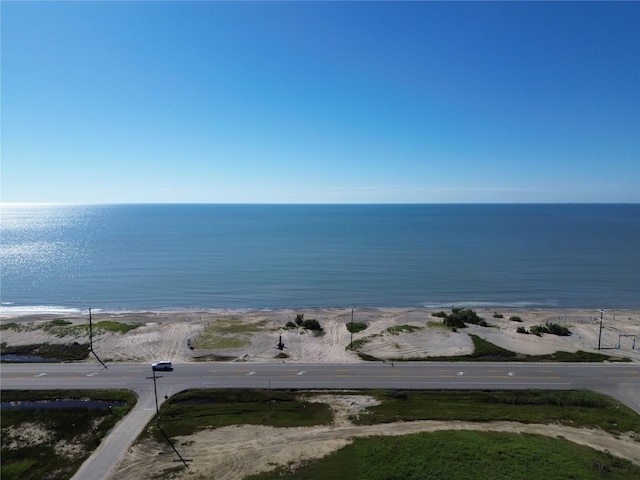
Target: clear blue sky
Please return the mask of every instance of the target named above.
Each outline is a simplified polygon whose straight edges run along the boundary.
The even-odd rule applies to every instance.
[[[8,202],[136,203],[145,202],[321,203],[640,202],[640,2],[489,2],[332,2],[306,3],[284,2],[43,2],[1,2],[1,154],[1,201]]]

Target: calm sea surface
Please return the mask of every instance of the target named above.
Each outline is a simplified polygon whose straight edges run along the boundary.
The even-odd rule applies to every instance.
[[[126,205],[76,206],[3,204],[1,210],[1,273],[0,298],[2,311],[75,309],[130,310],[200,308],[293,308],[312,307],[517,306],[535,308],[640,308],[640,205]]]

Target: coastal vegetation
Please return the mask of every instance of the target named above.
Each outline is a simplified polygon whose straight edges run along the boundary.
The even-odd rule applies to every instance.
[[[25,345],[7,345],[5,341],[0,344],[0,354],[2,357],[1,361],[5,362],[7,356],[27,357],[40,359],[40,361],[79,361],[88,358],[90,352],[88,343],[81,343],[75,342],[67,344],[59,344],[45,343]]]
[[[512,421],[524,423],[557,423],[573,427],[598,428],[613,434],[634,432],[640,442],[640,416],[632,410],[607,396],[598,393],[580,390],[560,391],[530,390],[460,391],[381,390],[366,393],[380,401],[379,405],[372,406],[352,420],[358,425],[367,425],[400,421],[432,420],[449,421],[457,420],[478,422],[501,421]]]
[[[209,349],[217,350],[239,348],[249,345],[251,342],[251,335],[257,332],[268,330],[268,322],[264,320],[256,322],[243,322],[233,318],[224,318],[207,324],[199,335],[194,339],[189,341],[190,348],[199,349]]]
[[[594,352],[587,352],[580,350],[573,352],[558,351],[551,354],[532,355],[520,354],[496,345],[476,335],[470,334],[475,350],[471,354],[451,356],[436,356],[404,358],[404,357],[381,359],[357,350],[370,341],[373,336],[360,339],[353,342],[346,348],[356,351],[361,359],[367,361],[390,361],[395,362],[418,361],[503,361],[536,362],[552,361],[565,362],[601,362],[605,361],[620,362],[629,362],[629,358],[614,357]]]
[[[442,318],[445,325],[452,328],[463,328],[467,327],[467,324],[475,324],[481,326],[488,327],[489,325],[484,318],[478,316],[476,312],[470,309],[465,309],[454,307],[453,306],[450,315],[443,311],[441,311],[432,313],[433,316]]]
[[[426,471],[438,478],[523,478],[635,479],[640,472],[639,467],[605,452],[600,452],[565,440],[538,435],[473,431],[442,431],[393,436],[376,436],[364,439],[358,437],[349,445],[330,455],[302,466],[293,471],[286,465],[281,465],[273,471],[249,477],[256,480],[283,478],[294,479],[318,479],[423,478]],[[358,426],[424,420],[485,422],[506,421],[528,424],[558,424],[579,428],[599,429],[614,435],[632,435],[640,442],[640,417],[635,412],[604,395],[585,391],[466,391],[366,390],[333,393],[374,397],[379,403],[351,416],[349,420]],[[243,424],[266,425],[278,427],[298,427],[331,424],[333,415],[326,404],[310,401],[314,395],[327,395],[327,391],[259,390],[188,390],[173,397],[162,406],[160,413],[165,431],[170,437],[188,435],[204,429]],[[158,441],[164,441],[151,421],[141,441],[152,435]]]
[[[20,391],[2,390],[3,409],[0,419],[2,446],[2,457],[1,476],[3,480],[40,480],[44,478],[53,480],[70,478],[83,462],[99,444],[107,433],[136,403],[136,396],[132,392],[119,390],[47,391]],[[46,404],[59,399],[68,399],[97,400],[115,404],[110,408],[83,408],[77,407],[52,410]],[[4,409],[5,402],[24,402],[26,401],[44,401],[42,408],[26,409]]]
[[[364,322],[350,322],[346,324],[346,326],[347,330],[351,333],[356,333],[360,332],[364,330],[368,327],[368,324]]]
[[[533,325],[528,331],[526,328],[519,326],[516,330],[517,333],[526,334],[533,334],[540,337],[544,334],[552,334],[560,336],[570,336],[571,334],[570,330],[566,327],[552,322],[548,322],[543,325]]]
[[[323,329],[317,319],[304,319],[304,314],[297,314],[294,321],[290,321],[285,324],[285,329],[297,329],[301,328],[312,332],[316,335],[320,335],[324,333]]]
[[[533,478],[544,478],[548,480],[564,480],[568,478],[578,478],[582,480],[600,480],[604,478],[619,480],[635,480],[640,473],[640,468],[625,460],[573,443],[561,438],[550,438],[539,435],[492,432],[457,431],[443,431],[400,436],[382,436],[366,438],[357,438],[349,445],[317,461],[309,462],[294,471],[283,465],[273,471],[249,476],[244,480],[323,480],[329,478],[333,480],[377,480],[439,478],[473,480],[497,479],[526,480]]]
[[[561,391],[519,390],[472,391],[468,390],[359,390],[349,392],[350,395],[372,396],[379,401],[378,405],[368,407],[366,411],[352,416],[351,421],[356,425],[369,425],[401,421],[405,422],[421,420],[490,422],[488,421],[511,421],[525,423],[557,423],[575,427],[598,428],[613,434],[634,432],[640,442],[640,416],[632,410],[607,396],[593,392],[578,390]],[[294,427],[330,424],[333,419],[328,404],[308,401],[315,395],[326,394],[327,391],[220,389],[190,389],[175,395],[161,406],[162,427],[169,436],[187,435],[203,429],[242,424],[257,424],[278,427]],[[147,431],[153,431],[151,422]]]
[[[398,325],[387,328],[386,331],[387,332],[393,335],[398,335],[402,333],[412,333],[416,331],[422,330],[423,327],[416,326],[412,325]]]
[[[162,427],[168,436],[186,435],[202,429],[244,424],[254,424],[278,427],[291,427],[327,425],[332,421],[332,412],[327,404],[307,401],[307,397],[314,395],[294,391],[231,389],[190,389],[173,396],[161,408]],[[151,426],[146,431],[152,433],[158,441],[164,439],[157,430]]]
[[[373,335],[366,336],[355,340],[347,345],[346,350],[358,351],[361,348],[372,341],[376,338],[383,336],[380,334],[371,334]],[[361,357],[362,354],[359,351],[358,353]]]
[[[63,338],[70,337],[68,343],[53,343],[47,342],[22,345],[8,345],[5,341],[0,344],[1,361],[7,361],[7,356],[27,357],[41,361],[79,361],[88,358],[90,351],[88,342],[76,340],[85,340],[89,335],[89,323],[75,324],[71,321],[63,318],[58,318],[46,322],[28,323],[20,323],[12,322],[4,324],[0,327],[3,330],[11,330],[19,332],[27,332],[41,330],[54,337]],[[141,324],[107,320],[93,323],[92,328],[94,336],[106,333],[125,334],[141,326]]]
[[[27,323],[22,323],[10,322],[0,326],[0,330],[12,330],[22,332],[42,330],[49,334],[60,338],[68,336],[78,336],[89,335],[89,323],[78,323],[74,324],[72,321],[62,318],[58,318],[47,322]],[[106,320],[92,323],[93,334],[112,333],[125,334],[141,326],[141,324],[135,323],[129,323],[110,320]]]

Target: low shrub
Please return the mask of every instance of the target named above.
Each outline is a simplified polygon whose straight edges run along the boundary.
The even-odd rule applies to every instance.
[[[467,323],[483,326],[489,326],[485,319],[477,315],[473,310],[469,309],[452,308],[452,313],[445,316],[443,320],[444,324],[450,327],[461,328],[465,328]]]
[[[359,339],[355,340],[346,347],[347,350],[352,350],[356,351],[363,346],[371,341],[371,337],[364,337]]]
[[[307,319],[309,320],[304,320],[302,323],[302,327],[309,330],[314,331],[321,331],[323,330],[319,322],[315,319]]]
[[[415,326],[411,325],[396,325],[398,326],[394,326],[387,328],[387,332],[393,335],[398,335],[402,333],[411,333],[422,329],[422,327]]]
[[[559,325],[559,324],[547,322],[545,325],[532,326],[530,329],[530,332],[538,336],[542,336],[543,333],[552,334],[560,336],[570,336],[571,334],[570,330],[566,327]]]
[[[363,322],[351,322],[346,324],[346,327],[349,332],[353,333],[357,333],[364,330],[368,327],[368,324]]]

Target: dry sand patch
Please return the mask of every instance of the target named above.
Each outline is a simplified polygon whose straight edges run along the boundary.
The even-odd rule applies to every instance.
[[[285,353],[287,362],[309,362],[347,363],[361,361],[356,353],[346,349],[352,339],[346,326],[351,320],[351,309],[302,309],[266,311],[230,311],[226,310],[204,311],[187,310],[175,312],[94,313],[93,322],[108,320],[141,325],[125,334],[104,332],[94,335],[94,348],[100,357],[109,361],[153,362],[159,359],[167,359],[177,363],[197,361],[199,357],[210,358],[214,356],[252,362],[280,361],[278,354]],[[578,350],[597,351],[600,332],[599,312],[590,310],[501,310],[502,318],[493,318],[494,309],[477,310],[478,315],[483,316],[492,327],[470,326],[457,332],[429,326],[442,320],[432,315],[433,310],[425,309],[376,308],[354,310],[354,321],[368,324],[368,328],[353,335],[354,342],[365,337],[371,340],[360,351],[382,359],[403,357],[407,358],[461,355],[471,353],[473,347],[469,334],[475,334],[501,347],[523,354],[548,354],[560,350],[572,352]],[[627,357],[640,362],[640,311],[611,311],[605,313],[601,338],[602,354]],[[89,342],[88,336],[78,335],[59,337],[40,327],[59,316],[40,315],[23,317],[2,317],[2,325],[12,322],[21,325],[20,329],[6,328],[2,330],[2,341],[9,345],[22,345],[48,342],[55,343]],[[209,327],[217,323],[228,325],[230,321],[257,326],[237,335],[247,340],[238,347],[216,349],[192,349],[192,342]],[[546,334],[541,337],[517,333],[516,329],[521,326],[527,329],[548,321],[567,326],[573,334],[567,337]],[[318,336],[303,329],[285,329],[285,323],[294,320],[298,313],[304,314],[304,319],[317,319],[325,331]],[[421,328],[411,333],[391,334],[388,329],[400,325],[413,325]],[[64,318],[75,324],[88,324],[88,316],[78,315]],[[281,352],[277,347],[280,337],[286,348]],[[522,323],[509,320],[511,315],[520,316]],[[237,334],[222,330],[220,336]]]

